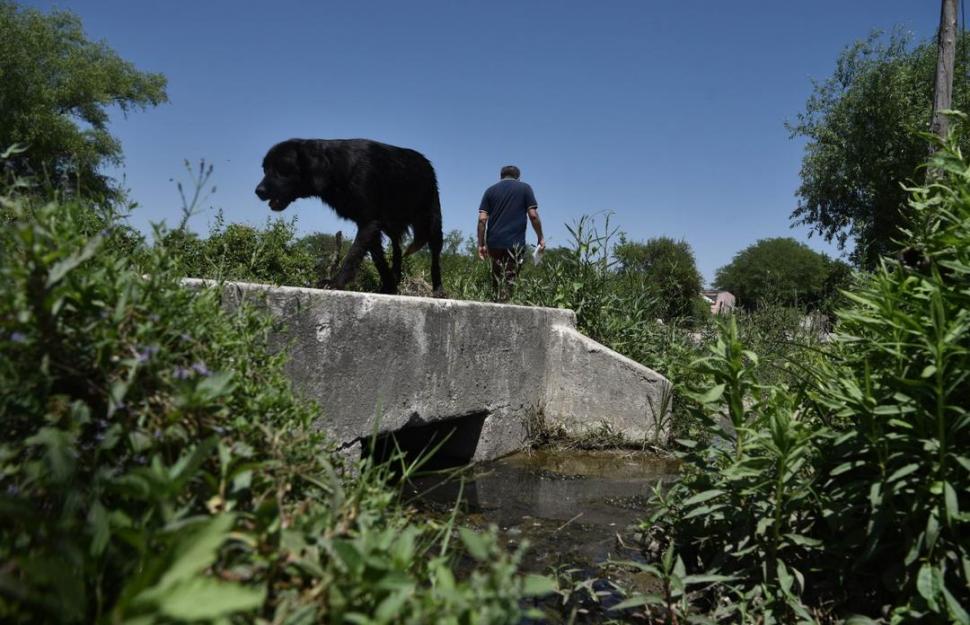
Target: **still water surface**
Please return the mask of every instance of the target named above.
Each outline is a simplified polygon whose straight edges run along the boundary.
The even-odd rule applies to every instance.
[[[594,569],[609,559],[627,560],[638,558],[634,535],[637,524],[647,516],[646,502],[650,489],[659,482],[668,483],[677,478],[677,462],[638,452],[610,450],[606,451],[535,451],[517,454],[467,469],[462,480],[454,478],[443,482],[440,477],[430,476],[418,478],[405,487],[420,509],[432,514],[445,513],[454,507],[460,488],[463,494],[461,523],[475,527],[498,526],[501,538],[512,548],[527,539],[530,548],[522,569],[546,574],[552,566]]]

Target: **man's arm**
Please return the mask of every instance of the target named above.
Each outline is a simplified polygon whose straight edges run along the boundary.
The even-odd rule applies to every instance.
[[[541,221],[538,214],[536,206],[533,206],[528,209],[528,216],[538,239],[537,246],[539,250],[544,250],[545,246],[544,236],[543,235]]]
[[[480,209],[479,213],[477,229],[477,234],[478,254],[479,258],[484,260],[487,255],[487,249],[485,243],[486,224],[488,220],[488,213]]]

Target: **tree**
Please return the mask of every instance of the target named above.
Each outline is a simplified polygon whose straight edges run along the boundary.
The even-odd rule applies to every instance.
[[[843,262],[830,259],[826,256],[791,238],[767,238],[759,241],[736,254],[730,263],[716,271],[715,287],[732,292],[744,308],[753,309],[766,302],[805,308],[818,308],[823,301],[835,295],[838,289],[848,277],[848,268]]]
[[[103,165],[121,163],[122,153],[119,141],[108,132],[109,109],[116,107],[124,114],[166,102],[166,80],[161,74],[140,72],[130,63],[121,58],[103,42],[92,42],[86,38],[79,19],[69,12],[57,11],[46,14],[33,9],[21,9],[13,1],[0,0],[0,151],[16,143],[28,148],[9,162],[14,174],[38,177],[53,185],[76,190],[87,196],[106,198],[116,197],[119,189],[100,171]]]
[[[703,279],[697,269],[693,252],[689,244],[683,240],[677,241],[668,237],[650,238],[646,243],[630,242],[621,236],[620,242],[613,251],[621,272],[641,274],[657,295],[661,314],[664,318],[691,317],[695,310],[695,302],[699,297]]]
[[[935,40],[912,47],[908,38],[896,32],[886,40],[876,34],[845,49],[837,62],[835,73],[828,80],[816,84],[803,112],[798,115],[797,122],[787,125],[792,135],[808,138],[801,170],[802,182],[797,192],[799,204],[792,214],[793,223],[807,225],[827,240],[834,240],[843,248],[850,239],[855,246],[850,258],[867,269],[876,266],[879,256],[895,251],[893,240],[901,237],[898,228],[906,224],[908,209],[903,184],[909,184],[928,152],[927,140],[917,133],[930,131],[937,49]],[[957,54],[953,99],[953,107],[967,111],[970,105],[966,54]],[[961,35],[957,48],[965,51],[969,35]],[[970,147],[970,142],[963,138],[964,147]]]

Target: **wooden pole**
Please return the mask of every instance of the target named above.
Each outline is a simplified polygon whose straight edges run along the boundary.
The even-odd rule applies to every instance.
[[[952,94],[955,60],[955,48],[957,28],[957,10],[958,0],[942,0],[940,23],[938,34],[938,59],[935,80],[933,110],[931,125],[931,131],[941,138],[945,140],[949,127],[948,118],[941,112],[952,107]]]

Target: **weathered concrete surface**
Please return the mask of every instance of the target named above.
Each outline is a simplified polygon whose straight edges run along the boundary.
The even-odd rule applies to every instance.
[[[573,311],[474,302],[224,282],[223,304],[231,308],[247,303],[267,308],[281,323],[279,333],[270,338],[275,347],[289,351],[287,371],[297,389],[322,407],[321,426],[339,443],[350,446],[371,435],[442,422],[460,426],[447,445],[473,460],[491,459],[523,448],[531,419],[552,419],[577,433],[604,423],[633,439],[654,438],[669,406],[669,382],[658,374],[577,333]],[[205,285],[205,281],[187,280],[188,285]]]
[[[544,414],[546,418],[557,422],[571,432],[578,434],[605,424],[629,439],[664,442],[669,431],[669,417],[671,406],[671,385],[667,379],[650,369],[600,344],[567,325],[555,325],[550,329],[554,337],[547,352]]]

